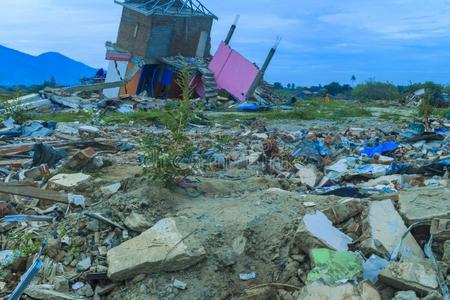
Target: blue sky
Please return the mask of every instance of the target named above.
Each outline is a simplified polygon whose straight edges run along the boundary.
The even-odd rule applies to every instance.
[[[299,85],[325,84],[335,80],[347,84],[354,73],[359,83],[374,78],[381,81],[388,81],[400,84],[430,80],[446,84],[450,83],[450,0],[371,0],[282,0],[203,0],[204,4],[219,16],[219,21],[215,22],[212,35],[213,51],[224,37],[236,14],[241,15],[237,31],[231,43],[234,48],[261,66],[268,51],[279,35],[283,40],[265,78],[270,81],[292,82]],[[115,4],[113,0],[1,0],[0,21],[0,44],[36,55],[49,51],[56,51],[95,67],[104,67],[104,41],[115,40],[121,15],[121,7]]]

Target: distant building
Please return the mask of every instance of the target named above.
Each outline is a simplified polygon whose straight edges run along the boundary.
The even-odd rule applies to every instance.
[[[210,56],[211,43],[210,34],[213,22],[217,17],[197,0],[115,0],[115,2],[123,7],[122,16],[116,43],[106,42],[107,50],[106,59],[110,61],[107,74],[106,82],[114,82],[124,78],[134,69],[133,57],[139,58],[145,61],[145,66],[139,70],[130,82],[124,87],[105,90],[104,94],[109,97],[116,97],[123,94],[136,95],[145,91],[149,96],[157,97],[164,96],[168,97],[175,96],[174,77],[175,67],[169,64],[167,58],[176,56],[204,58]]]

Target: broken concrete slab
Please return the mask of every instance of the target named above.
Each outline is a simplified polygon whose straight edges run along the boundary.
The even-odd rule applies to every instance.
[[[360,255],[352,252],[341,251],[341,252],[334,251],[327,249],[314,249],[309,253],[314,267],[308,274],[307,279],[308,282],[312,282],[320,280],[326,284],[330,284],[331,285],[352,280],[363,273],[363,260]]]
[[[319,282],[315,282],[306,285],[302,290],[297,300],[382,300],[377,290],[367,283],[363,282],[357,286],[352,285],[351,283],[347,283],[342,285],[334,286],[328,286],[323,283]]]
[[[437,277],[437,275],[430,262],[425,260],[423,261],[414,261],[390,262],[385,269],[381,272],[379,276],[382,283],[400,290],[411,290],[416,292],[423,296],[439,288]]]
[[[166,218],[158,222],[151,228],[140,235],[108,251],[107,255],[108,267],[108,277],[114,281],[119,281],[131,278],[141,273],[168,272],[182,270],[194,265],[206,258],[206,252],[202,245],[192,236],[192,232],[185,232],[186,227],[182,218]]]
[[[40,285],[36,285],[34,286],[29,286],[24,292],[26,295],[34,299],[45,300],[82,300],[86,299],[86,298],[82,296],[59,292],[51,289],[50,288],[49,290],[47,285],[38,286]]]
[[[295,237],[296,242],[304,253],[309,253],[310,250],[317,248],[327,248],[338,251],[348,251],[348,244],[352,243],[352,239],[333,226],[331,221],[321,211],[317,211],[313,214],[305,215],[297,230]]]
[[[390,257],[393,252],[397,250],[403,236],[407,229],[401,217],[397,212],[391,200],[371,202],[369,205],[369,212],[366,227],[370,238],[362,242],[362,246],[365,252],[369,254],[375,254],[382,257],[386,256]],[[402,258],[413,257],[423,258],[424,254],[421,248],[410,232],[403,240],[399,253]]]
[[[137,213],[133,212],[128,216],[126,217],[124,221],[124,225],[129,229],[140,233],[145,231],[151,227],[151,223],[147,221],[146,217]]]
[[[121,187],[121,183],[119,182],[120,183],[116,183],[109,185],[100,187],[100,190],[105,197],[108,198],[110,197],[119,191]]]
[[[399,198],[400,214],[405,218],[408,225],[421,221],[430,221],[435,218],[450,219],[450,196],[450,189],[446,188],[424,188],[420,189],[413,189],[400,192]]]
[[[53,177],[49,180],[49,185],[52,189],[59,190],[65,190],[67,191],[75,189],[81,185],[87,183],[91,180],[92,177],[90,175],[86,175],[82,173],[66,174],[62,173],[57,175]]]

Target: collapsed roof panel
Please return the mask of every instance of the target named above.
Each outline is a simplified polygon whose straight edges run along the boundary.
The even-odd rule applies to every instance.
[[[215,15],[208,9],[198,0],[115,0],[115,3],[143,14],[146,16],[154,15],[158,15],[186,17],[200,16],[209,17],[215,19],[219,18]]]

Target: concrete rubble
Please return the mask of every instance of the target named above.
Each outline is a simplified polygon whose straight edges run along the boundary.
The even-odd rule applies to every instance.
[[[395,209],[391,200],[383,200],[385,201],[371,202],[369,205],[369,209],[367,223],[369,239],[363,242],[364,246],[370,254],[376,254],[380,256],[385,256],[390,257],[401,243],[401,247],[398,250],[400,255],[405,258],[412,257],[424,257],[424,254],[420,246],[411,234],[409,234],[404,238],[402,243],[402,238],[407,229],[401,217]]]
[[[450,218],[450,202],[445,200],[450,199],[450,189],[446,188],[434,188],[430,189],[422,189],[405,191],[400,193],[399,200],[400,212],[409,225],[421,221],[430,221],[436,218],[442,218],[440,219]]]
[[[177,271],[185,269],[200,262],[206,258],[206,252],[202,245],[192,237],[185,237],[190,233],[183,232],[183,228],[178,225],[176,219],[162,219],[151,228],[140,235],[108,251],[107,257],[108,263],[108,277],[114,281],[118,281],[128,279],[142,273],[150,273],[162,271]]]
[[[44,238],[48,241],[41,256],[44,266],[24,293],[32,299],[78,299],[121,298],[177,299],[226,298],[231,290],[224,276],[233,282],[235,299],[390,299],[438,298],[446,293],[438,278],[447,279],[450,253],[447,174],[436,172],[446,152],[442,149],[442,157],[415,165],[415,150],[403,143],[402,160],[410,163],[408,172],[398,166],[398,153],[384,153],[383,164],[374,164],[374,158],[356,155],[360,148],[344,148],[341,143],[343,139],[368,139],[368,128],[354,136],[336,128],[318,133],[292,132],[277,123],[272,130],[266,123],[257,124],[239,121],[240,126],[231,130],[224,125],[191,126],[186,131],[196,149],[192,155],[197,161],[192,173],[170,190],[146,173],[141,136],[163,137],[169,133],[158,125],[149,124],[104,125],[100,122],[60,122],[36,143],[21,137],[9,137],[10,144],[0,145],[0,163],[8,173],[1,173],[0,192],[0,233],[3,237],[0,260],[4,272],[0,273],[1,295],[8,295],[20,283],[18,275],[27,272],[27,264]],[[332,133],[340,137],[328,143],[303,143],[303,139]],[[423,250],[432,235],[433,239],[431,250],[440,267],[436,270]],[[418,221],[424,221],[407,232],[408,226]],[[279,163],[282,155],[290,164]],[[11,159],[16,154],[22,155],[20,159]]]
[[[449,299],[450,272],[450,122],[441,115],[419,118],[414,110],[393,105],[385,110],[368,103],[292,99],[263,80],[277,46],[271,48],[264,64],[260,68],[229,45],[237,24],[232,26],[227,37],[211,56],[210,31],[215,15],[198,1],[182,1],[183,9],[144,5],[137,0],[117,2],[124,9],[117,42],[107,42],[108,72],[79,86],[49,88],[8,101],[0,116],[0,298],[74,300],[126,299],[333,300],[384,300]],[[372,114],[371,110],[387,112],[400,109],[405,117],[394,121]],[[346,117],[352,106],[364,111],[363,116]],[[329,117],[312,119],[311,111],[320,115],[327,110]],[[182,87],[183,72],[187,72],[188,84]],[[15,115],[5,109],[9,107],[17,108]]]
[[[436,291],[439,287],[436,273],[429,262],[413,262],[405,261],[403,262],[390,262],[385,269],[380,272],[380,281],[399,290],[411,290],[417,292],[420,296],[425,296],[433,291]]]
[[[300,295],[297,300],[381,300],[380,296],[376,289],[366,283],[362,283],[358,286],[355,286],[350,283],[334,286],[328,286],[323,284],[319,282],[314,282],[316,283],[309,284],[304,287]]]

